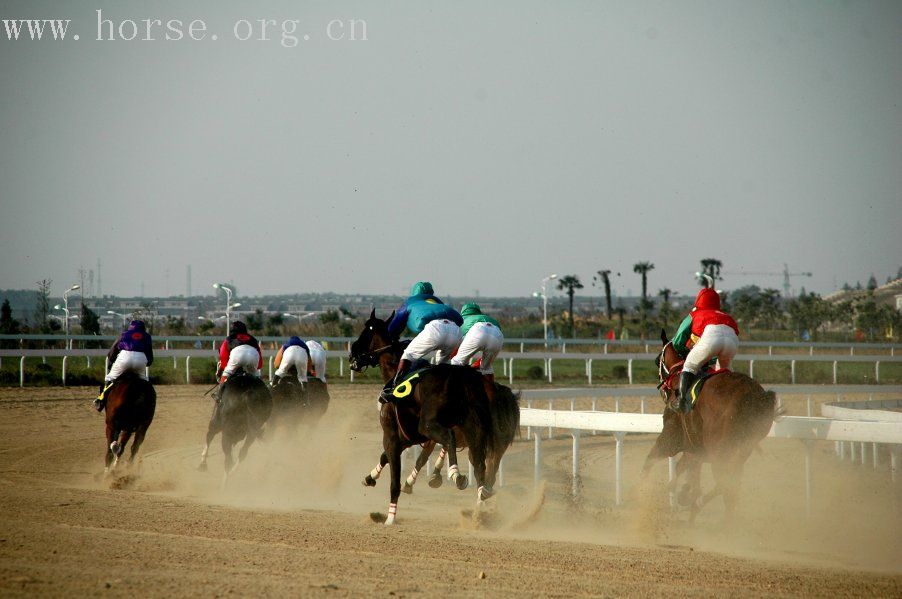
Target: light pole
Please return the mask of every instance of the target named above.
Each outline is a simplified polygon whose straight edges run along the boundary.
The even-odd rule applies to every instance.
[[[544,335],[543,339],[544,347],[547,348],[547,332],[548,328],[547,311],[547,282],[557,278],[557,274],[551,274],[541,280],[542,287],[543,309],[543,327]]]
[[[125,328],[126,324],[127,321],[129,317],[127,315],[123,314],[110,310],[109,309],[106,313],[112,315],[117,316],[122,319],[122,327]]]
[[[225,292],[227,296],[226,311],[226,331],[230,330],[230,321],[231,299],[232,294],[233,290],[227,285],[223,283],[215,283],[211,286],[216,289],[221,289]]]
[[[69,321],[68,296],[71,292],[80,288],[80,285],[76,284],[66,290],[63,295],[64,303],[63,309],[66,315],[65,329],[66,341],[66,345],[67,349],[71,349],[71,341],[69,338]]]

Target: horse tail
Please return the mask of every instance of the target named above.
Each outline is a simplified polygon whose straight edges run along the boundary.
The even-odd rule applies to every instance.
[[[771,419],[775,422],[781,419],[785,415],[786,411],[785,407],[778,405],[775,391],[765,391],[764,396],[771,407],[773,415]]]
[[[462,390],[467,398],[470,409],[475,412],[485,436],[488,446],[492,445],[495,437],[493,425],[493,414],[490,408],[483,384],[482,375],[476,370],[468,368],[462,371],[466,373],[466,378],[461,377],[460,382],[464,389]]]
[[[511,443],[515,437],[519,435],[520,409],[519,405],[520,393],[514,393],[509,387],[502,385],[497,385],[494,400],[490,402],[490,407],[495,437]]]

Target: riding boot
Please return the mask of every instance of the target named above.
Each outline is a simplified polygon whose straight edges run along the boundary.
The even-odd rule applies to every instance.
[[[684,413],[689,413],[692,407],[692,403],[689,394],[692,385],[695,381],[696,377],[695,373],[684,370],[680,373],[679,387],[677,394],[679,401],[679,410]]]
[[[106,401],[105,394],[108,388],[107,383],[101,383],[99,393],[97,397],[93,401],[93,406],[98,412],[102,412],[105,407]]]
[[[392,392],[397,385],[402,381],[408,370],[411,364],[409,360],[401,359],[394,378],[386,384],[381,393],[379,399],[380,403],[393,402],[395,398],[392,394]]]

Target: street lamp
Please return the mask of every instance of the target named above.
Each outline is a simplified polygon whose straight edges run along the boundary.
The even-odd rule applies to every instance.
[[[68,297],[69,293],[80,288],[80,285],[76,284],[66,290],[63,295],[64,303],[63,309],[66,315],[65,328],[66,341],[66,345],[67,349],[71,349],[71,340],[69,340],[69,326],[68,322],[69,320]]]
[[[541,280],[542,287],[543,309],[543,322],[544,338],[543,336],[544,347],[547,348],[547,332],[548,328],[547,311],[547,289],[546,291],[547,282],[557,278],[557,274],[551,274]]]
[[[127,315],[116,312],[111,310],[107,310],[107,314],[108,314],[120,317],[122,320],[122,326],[124,329],[129,318]]]
[[[228,331],[230,328],[230,313],[232,305],[231,304],[231,298],[233,291],[229,286],[223,283],[215,283],[211,286],[216,289],[221,289],[225,292],[227,296],[226,311],[226,330]]]

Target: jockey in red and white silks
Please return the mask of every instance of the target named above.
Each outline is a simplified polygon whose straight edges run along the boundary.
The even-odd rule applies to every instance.
[[[672,341],[674,349],[684,358],[684,362],[677,393],[681,409],[685,412],[692,408],[686,397],[700,370],[715,357],[720,368],[728,369],[738,351],[739,339],[739,330],[735,320],[721,309],[720,297],[714,289],[704,288],[698,293],[694,307],[688,316],[684,319]]]

